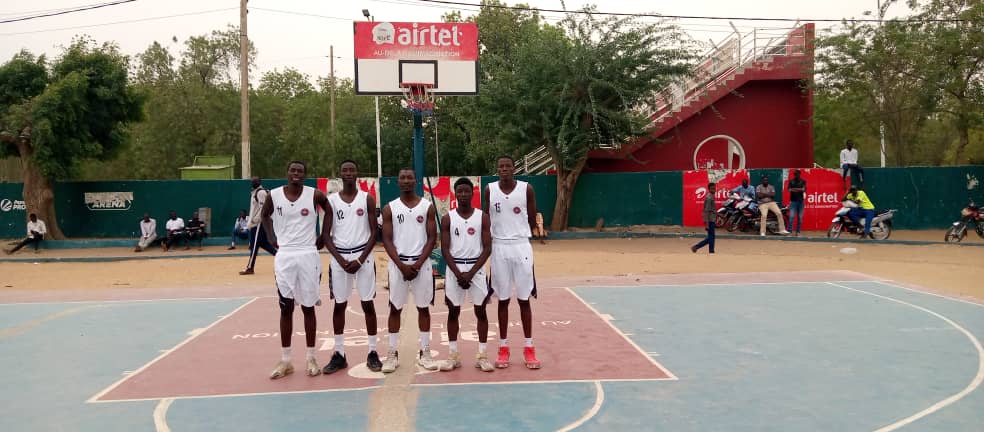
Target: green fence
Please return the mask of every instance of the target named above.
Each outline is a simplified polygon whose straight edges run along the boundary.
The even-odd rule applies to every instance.
[[[173,181],[72,182],[57,183],[55,189],[59,225],[67,236],[77,238],[136,237],[139,231],[138,219],[147,211],[157,219],[161,231],[169,209],[186,219],[200,207],[212,208],[212,235],[227,237],[240,208],[248,208],[249,182],[245,180],[205,180]],[[878,208],[894,208],[899,210],[895,219],[896,227],[902,229],[942,229],[958,218],[960,210],[970,198],[984,204],[984,191],[979,183],[984,177],[984,166],[952,167],[866,168],[866,189]],[[682,223],[682,172],[649,172],[645,173],[584,174],[575,189],[569,222],[572,227],[591,227],[602,217],[606,226],[624,226],[641,224],[678,225]],[[18,183],[0,183],[0,238],[23,238],[26,216],[22,199],[22,185]],[[556,178],[552,176],[517,177],[530,183],[536,192],[538,206],[547,224],[551,223],[556,197]],[[378,182],[381,205],[399,196],[395,177],[383,177]],[[782,169],[750,171],[754,184],[765,173],[776,186],[782,185]],[[271,188],[284,184],[285,180],[264,180],[264,187]],[[483,188],[497,177],[483,176],[481,180]],[[93,197],[117,198],[108,202],[92,202]],[[316,186],[316,179],[309,179],[307,185]]]
[[[56,183],[54,190],[56,201],[56,211],[59,225],[66,236],[76,238],[136,238],[139,234],[139,220],[146,211],[157,220],[159,234],[163,233],[165,221],[170,210],[176,211],[178,216],[188,221],[193,212],[204,206],[211,209],[211,234],[217,236],[229,236],[240,209],[249,207],[250,180],[169,180],[165,181],[76,182]],[[3,211],[4,200],[18,201],[22,199],[22,185],[18,183],[0,183],[0,237],[5,238],[23,237],[26,223],[26,211],[17,209]],[[271,188],[284,184],[286,180],[264,180],[264,187]],[[316,187],[316,180],[310,178],[305,184]],[[85,202],[88,193],[89,202]]]

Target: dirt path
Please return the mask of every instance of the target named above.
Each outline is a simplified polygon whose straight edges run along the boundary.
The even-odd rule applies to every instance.
[[[546,244],[534,243],[537,277],[542,278],[569,276],[611,276],[637,274],[826,270],[851,270],[887,279],[921,286],[955,295],[984,299],[984,247],[962,247],[942,245],[920,246],[887,245],[874,243],[850,244],[768,241],[719,240],[717,255],[691,254],[688,248],[694,238],[654,239],[555,240]],[[272,294],[272,257],[264,255],[258,259],[256,276],[241,276],[237,274],[245,262],[245,257],[164,259],[98,263],[0,263],[0,301],[23,301],[26,297],[56,299],[68,292],[106,298],[138,298],[149,294],[171,297],[197,296],[264,295]],[[133,256],[132,250],[121,248],[43,251],[43,256]],[[385,254],[377,247],[377,274],[384,275]],[[226,252],[224,247],[212,247],[203,252],[191,251],[203,255]],[[856,248],[856,253],[848,255],[841,252],[844,247]],[[159,255],[159,250],[147,253]]]

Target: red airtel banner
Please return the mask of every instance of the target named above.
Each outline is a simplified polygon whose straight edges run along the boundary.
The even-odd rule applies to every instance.
[[[709,172],[705,170],[697,171],[684,171],[683,176],[683,226],[704,226],[702,214],[704,202],[707,192],[707,186],[710,180]],[[717,173],[713,176],[717,179],[715,196],[716,208],[720,206],[727,198],[730,190],[741,185],[742,180],[750,178],[747,170],[726,171],[723,175]]]
[[[478,61],[478,29],[476,23],[427,23],[405,22],[354,22],[355,59],[400,59]]]
[[[841,201],[845,192],[841,171],[825,169],[801,169],[801,176],[806,182],[806,190],[804,198],[805,204],[803,223],[803,230],[827,230],[837,210],[841,209]],[[793,175],[794,169],[784,170],[783,195],[783,204],[789,204],[788,184]]]

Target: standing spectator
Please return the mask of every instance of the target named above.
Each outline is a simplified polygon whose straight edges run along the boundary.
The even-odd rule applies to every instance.
[[[135,252],[142,252],[148,247],[157,239],[156,226],[156,220],[150,217],[149,213],[144,213],[143,218],[139,223],[141,231],[141,237],[135,249]]]
[[[277,250],[274,246],[270,244],[265,231],[261,226],[261,211],[269,195],[268,191],[262,187],[260,177],[252,177],[251,182],[252,190],[250,196],[250,201],[249,220],[248,227],[250,230],[249,240],[250,244],[250,256],[246,268],[238,273],[241,275],[250,275],[254,274],[254,267],[259,248],[262,248],[272,255],[276,256]]]
[[[199,219],[199,212],[194,212],[192,217],[188,222],[186,228],[186,233],[188,241],[186,245],[186,250],[190,249],[190,242],[196,240],[198,241],[198,250],[202,250],[203,239],[207,236],[207,232],[205,231],[204,222]]]
[[[707,194],[705,197],[704,207],[702,212],[707,234],[705,239],[691,247],[691,251],[695,253],[705,245],[709,246],[709,254],[715,254],[715,248],[716,209],[715,197],[716,187],[715,183],[709,183],[707,189]]]
[[[238,217],[235,222],[232,236],[231,245],[227,250],[234,250],[235,248],[237,238],[244,240],[248,240],[250,234],[248,213],[246,209],[241,209]]]
[[[789,218],[790,216],[788,231],[794,232],[796,237],[800,235],[803,222],[804,208],[804,197],[806,189],[806,181],[801,178],[801,170],[794,170],[794,177],[789,182],[790,199],[789,206]],[[796,221],[798,221],[798,225],[795,225],[795,232],[793,228]]]
[[[790,234],[786,229],[785,222],[778,204],[774,200],[776,193],[775,188],[769,182],[768,176],[762,176],[760,185],[756,187],[756,195],[758,199],[759,208],[761,216],[760,219],[760,235],[765,237],[768,213],[770,210],[776,215],[778,226],[781,229],[780,234]]]
[[[844,185],[846,189],[846,182],[849,172],[853,183],[856,179],[859,187],[859,188],[863,189],[864,177],[864,171],[858,162],[859,158],[858,150],[854,148],[854,144],[852,140],[848,139],[846,142],[846,148],[841,150],[840,155],[840,162],[842,170],[842,181]]]
[[[185,237],[185,224],[184,219],[177,217],[175,210],[171,210],[169,213],[169,220],[165,223],[166,233],[166,237],[162,240],[161,244],[163,252],[167,252],[173,244]]]
[[[46,224],[42,221],[38,219],[36,213],[31,213],[29,216],[29,221],[26,228],[26,238],[21,241],[11,249],[5,249],[5,253],[9,255],[14,253],[29,244],[33,244],[34,246],[35,253],[40,253],[39,246],[46,232]]]

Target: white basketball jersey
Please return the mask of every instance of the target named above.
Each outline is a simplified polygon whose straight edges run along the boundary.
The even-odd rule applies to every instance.
[[[296,201],[292,202],[286,198],[284,187],[282,186],[272,190],[270,194],[273,208],[273,213],[272,217],[274,230],[280,250],[288,251],[293,250],[316,250],[317,226],[318,213],[314,204],[315,189],[308,186],[303,186],[302,193]]]
[[[367,193],[359,189],[356,195],[351,203],[346,203],[338,192],[328,197],[333,213],[332,237],[335,247],[341,249],[350,249],[364,246],[369,240],[371,233],[366,214],[370,211],[367,206]]]
[[[451,238],[449,251],[451,255],[455,260],[470,261],[477,259],[481,254],[482,250],[482,220],[483,212],[479,209],[474,209],[473,213],[469,218],[465,219],[455,209],[449,213],[450,219],[450,230]]]
[[[507,240],[527,239],[531,237],[531,232],[529,224],[527,205],[527,183],[517,180],[514,190],[508,194],[503,193],[497,181],[489,184],[489,207],[491,223],[491,234],[494,239]]]
[[[398,198],[389,203],[392,218],[393,236],[394,245],[400,257],[416,260],[422,254],[427,238],[427,223],[428,211],[432,203],[422,197],[416,207],[410,209]]]

